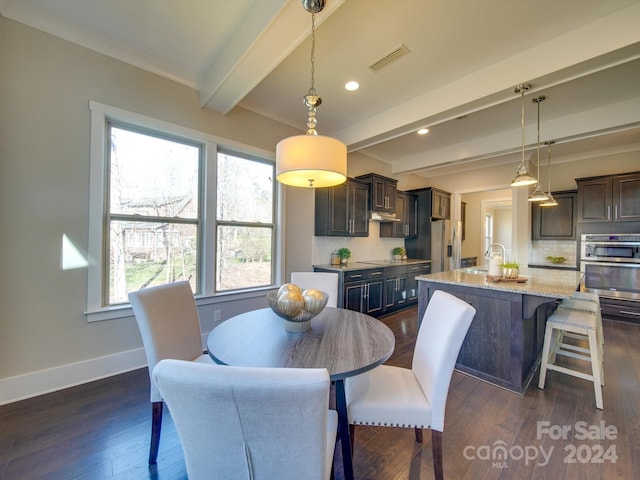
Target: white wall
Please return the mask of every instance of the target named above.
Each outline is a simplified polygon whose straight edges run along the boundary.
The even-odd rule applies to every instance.
[[[196,91],[110,58],[27,27],[0,16],[0,223],[2,230],[0,269],[0,403],[139,366],[145,364],[141,341],[134,317],[89,323],[85,319],[87,273],[84,268],[61,270],[61,241],[64,233],[83,254],[87,252],[89,180],[89,101],[93,100],[274,152],[277,140],[300,132],[242,109],[236,109],[225,117],[200,107]],[[267,305],[253,301],[221,301],[200,308],[203,331],[208,332],[213,326],[213,310],[221,310],[223,320],[239,312]]]

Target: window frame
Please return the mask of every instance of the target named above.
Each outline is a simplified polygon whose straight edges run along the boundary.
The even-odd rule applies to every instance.
[[[203,132],[94,101],[89,101],[91,123],[90,132],[89,224],[87,261],[87,304],[85,314],[88,322],[127,317],[132,315],[130,304],[103,305],[106,275],[105,271],[106,223],[108,200],[108,156],[107,121],[170,138],[175,138],[202,145],[203,149],[200,180],[201,184],[201,216],[202,222],[198,268],[200,273],[198,293],[195,298],[199,306],[237,299],[263,296],[265,291],[278,284],[283,272],[283,217],[284,191],[279,184],[274,188],[274,255],[272,262],[273,285],[239,290],[215,292],[216,238],[216,179],[217,155],[219,151],[275,164],[275,153]]]
[[[272,206],[271,223],[227,220],[219,220],[217,214],[216,208],[214,219],[215,225],[214,227],[217,234],[218,226],[271,228],[271,278],[275,281],[278,276],[277,274],[276,261],[278,249],[277,234],[277,215],[278,183],[275,177],[275,166],[274,162],[258,156],[237,151],[220,145],[217,151],[216,158],[216,182],[217,180],[217,167],[220,154],[237,157],[247,160],[271,165],[273,182],[272,193]],[[214,273],[214,294],[221,295],[237,292],[257,289],[261,290],[274,286],[246,287],[241,289],[231,290],[218,290]],[[216,248],[214,245],[214,265],[212,269],[215,273],[215,265],[217,265],[217,255]],[[214,192],[217,193],[217,186]]]

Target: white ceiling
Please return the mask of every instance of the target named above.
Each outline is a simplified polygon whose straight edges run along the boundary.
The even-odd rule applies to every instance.
[[[525,98],[527,156],[536,142],[536,108],[531,99],[542,94],[548,99],[540,104],[542,141],[555,138],[554,158],[580,156],[588,152],[640,147],[640,0],[328,0],[324,10],[316,15],[316,51],[315,86],[324,103],[318,108],[318,132],[344,140],[349,148],[390,164],[394,174],[413,173],[431,176],[514,161],[521,155],[520,100],[513,87],[524,82],[534,85]],[[301,100],[310,87],[311,15],[295,0],[0,0],[1,15],[106,54],[199,90],[201,105],[225,114],[240,106],[304,130],[307,112]],[[369,66],[403,44],[410,52],[376,73]],[[362,86],[357,92],[346,92],[343,87],[347,80],[357,80]],[[430,134],[419,138],[414,132],[419,126],[429,126]]]

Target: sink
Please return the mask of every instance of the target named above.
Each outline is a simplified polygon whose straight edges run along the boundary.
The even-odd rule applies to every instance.
[[[472,267],[464,269],[465,273],[478,274],[487,274],[488,272],[488,267]]]

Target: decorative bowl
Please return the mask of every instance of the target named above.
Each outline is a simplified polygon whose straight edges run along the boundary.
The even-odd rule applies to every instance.
[[[270,308],[279,316],[285,320],[284,328],[288,331],[293,332],[301,332],[309,329],[311,319],[322,311],[325,307],[328,301],[328,294],[324,291],[321,298],[316,300],[312,299],[306,299],[302,301],[282,300],[278,300],[278,291],[272,291],[267,294],[267,298]]]
[[[547,256],[546,259],[552,263],[555,264],[559,264],[563,263],[566,259],[565,257],[559,256]]]

